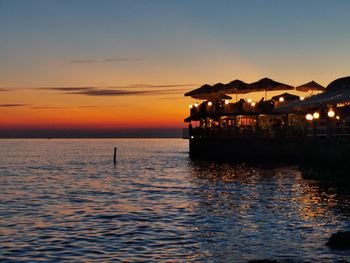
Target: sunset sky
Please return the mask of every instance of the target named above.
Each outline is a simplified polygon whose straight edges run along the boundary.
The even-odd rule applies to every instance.
[[[314,80],[325,86],[336,78],[350,75],[350,15],[350,1],[344,0],[257,1],[151,0],[103,0],[99,1],[79,0],[0,0],[0,137],[35,135],[47,136],[47,131],[78,132],[82,131],[101,135],[116,131],[140,130],[141,135],[146,129],[162,131],[169,134],[185,125],[182,120],[188,115],[188,105],[194,101],[184,97],[184,93],[206,83],[228,82],[238,78],[250,83],[265,76],[295,86]]]

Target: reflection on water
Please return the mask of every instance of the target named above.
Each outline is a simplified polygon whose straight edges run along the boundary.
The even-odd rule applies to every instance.
[[[266,258],[289,262],[328,261],[345,260],[350,256],[349,252],[332,250],[323,245],[330,235],[339,230],[349,229],[350,197],[347,192],[339,192],[337,188],[321,185],[316,181],[304,180],[296,167],[281,167],[269,168],[209,162],[193,162],[188,159],[187,142],[183,140],[163,140],[0,140],[0,201],[0,259],[26,260],[109,261],[216,261],[245,262],[249,260]],[[118,146],[118,161],[115,168],[112,161],[114,146]]]

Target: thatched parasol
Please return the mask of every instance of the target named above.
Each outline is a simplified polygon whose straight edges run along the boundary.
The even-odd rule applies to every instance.
[[[198,98],[196,97],[198,96],[209,93],[213,91],[212,88],[212,86],[207,84],[205,84],[199,88],[196,89],[191,91],[184,94],[184,96],[190,96],[194,98]]]
[[[248,87],[249,92],[253,92],[264,91],[265,93],[265,100],[267,91],[287,90],[293,90],[294,88],[295,87],[282,83],[278,82],[268,78],[263,78],[256,82],[249,84]]]
[[[310,81],[310,82],[304,84],[297,87],[296,88],[297,91],[307,92],[312,91],[325,91],[325,87],[323,87],[323,86],[319,84],[314,81]]]
[[[284,94],[277,95],[272,97],[271,99],[277,101],[282,97],[284,101],[293,101],[300,100],[300,97],[299,96],[288,93],[282,93]]]

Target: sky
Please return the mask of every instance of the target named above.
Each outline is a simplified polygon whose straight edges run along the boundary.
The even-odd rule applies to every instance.
[[[250,83],[266,77],[295,86],[314,80],[325,86],[335,79],[350,75],[350,36],[349,32],[350,18],[350,1],[303,0],[287,1],[269,0],[219,1],[193,0],[23,0],[0,0],[0,137],[80,136],[125,136],[130,135],[143,136],[177,136],[181,127],[187,126],[183,121],[188,115],[188,104],[195,102],[182,94],[206,83],[228,82],[238,78]]]

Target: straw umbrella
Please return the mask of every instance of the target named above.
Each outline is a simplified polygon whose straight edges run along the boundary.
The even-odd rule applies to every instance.
[[[319,84],[314,81],[310,81],[310,82],[303,84],[297,87],[296,88],[297,91],[308,92],[311,90],[312,92],[310,93],[313,93],[313,91],[325,91],[325,87],[323,87],[323,86]]]
[[[288,90],[293,90],[294,88],[295,87],[282,83],[278,82],[268,78],[264,78],[253,83],[249,84],[247,89],[250,92],[264,91],[265,95],[265,99],[266,99],[267,93],[267,91]]]
[[[199,88],[193,90],[184,94],[184,96],[191,96],[193,98],[199,99],[197,98],[201,96],[201,95],[206,94],[213,92],[212,86],[207,84],[205,84]]]
[[[285,101],[299,101],[300,99],[300,97],[299,96],[288,93],[282,93],[284,94],[277,95],[272,97],[271,99],[275,101],[279,101],[281,97]]]
[[[248,84],[238,79],[236,79],[226,84],[226,88],[225,89],[226,93],[231,94],[235,94],[236,96],[236,103],[237,101],[237,94],[240,94],[247,93],[247,90]]]

